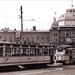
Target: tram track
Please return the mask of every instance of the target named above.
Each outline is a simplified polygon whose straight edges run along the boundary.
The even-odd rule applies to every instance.
[[[21,71],[25,70],[25,71],[29,70],[33,70],[42,69],[48,68],[48,66],[40,65],[29,65],[27,66],[23,65],[24,68],[17,67],[19,66],[17,65],[15,66],[8,66],[0,67],[0,73],[3,72],[10,72],[17,71]]]
[[[70,65],[72,64],[68,65],[64,65],[60,66],[51,66],[41,65],[37,66],[39,65],[33,65],[27,66],[23,65],[24,68],[21,68],[17,66],[10,66],[4,67],[0,67],[0,73],[1,73],[4,72],[2,73],[7,72],[13,72],[17,71],[15,72],[20,71],[24,71],[35,70],[39,70],[43,69],[44,71],[44,69],[49,70],[64,70],[75,69],[75,65],[74,64]]]
[[[41,67],[43,68],[39,67],[41,68],[36,68],[28,69],[24,69],[22,70],[18,69],[14,71],[14,70],[7,72],[8,71],[4,72],[1,72],[0,74],[2,75],[6,74],[4,75],[37,75],[47,73],[55,71],[58,71],[62,69],[53,69],[49,67]]]
[[[17,71],[15,72],[19,71],[23,71],[36,70],[47,69],[48,70],[59,70],[60,68],[60,66],[54,66],[56,67],[52,66],[42,65],[35,65],[25,66],[26,65],[22,66],[25,68],[21,68],[17,66],[10,66],[4,67],[0,67],[1,69],[0,68],[0,73],[5,72],[14,72]],[[56,68],[57,68],[58,69],[56,69]]]

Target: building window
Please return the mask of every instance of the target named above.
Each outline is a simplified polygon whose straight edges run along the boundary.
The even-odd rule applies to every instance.
[[[41,40],[44,40],[44,37],[41,37]]]
[[[38,35],[36,39],[39,40],[39,36]]]
[[[7,41],[7,38],[5,36],[3,41]]]
[[[10,37],[9,39],[10,43],[12,41],[12,37]]]
[[[67,41],[65,42],[72,42],[72,40],[73,39],[69,38],[64,39]]]
[[[67,36],[69,36],[68,32],[66,35]]]
[[[16,33],[16,37],[20,37],[20,32],[17,31]]]
[[[0,40],[2,38],[0,35]]]
[[[59,26],[64,25],[65,25],[64,21],[59,21]]]
[[[59,40],[63,42],[65,40],[61,39]]]
[[[54,33],[53,36],[57,36],[57,33]]]
[[[46,37],[47,42],[49,42],[49,37]]]
[[[49,37],[46,37],[46,39],[49,39]]]
[[[29,41],[29,37],[26,37],[26,40]]]
[[[31,40],[34,40],[34,37],[31,37]]]
[[[53,42],[57,42],[57,39],[55,38],[54,37]]]
[[[75,21],[66,21],[66,25],[75,25]]]
[[[66,37],[70,37],[71,35],[70,31],[69,33],[66,33]]]
[[[69,11],[72,12],[72,10]]]

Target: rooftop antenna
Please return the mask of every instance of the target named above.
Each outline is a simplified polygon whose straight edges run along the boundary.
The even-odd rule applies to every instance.
[[[73,2],[73,0],[71,0],[71,7],[74,7]]]
[[[56,11],[55,13],[55,17],[52,19],[56,20]]]

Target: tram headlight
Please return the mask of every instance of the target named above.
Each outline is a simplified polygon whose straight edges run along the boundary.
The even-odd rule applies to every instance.
[[[56,56],[56,60],[62,60],[64,58],[61,56]]]

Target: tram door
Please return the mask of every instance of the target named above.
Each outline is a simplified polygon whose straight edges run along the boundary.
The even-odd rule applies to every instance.
[[[69,59],[71,62],[72,58],[72,50],[70,50],[70,57]]]
[[[54,62],[53,59],[53,51],[54,51],[53,47],[50,47],[50,62],[53,63]]]
[[[3,47],[0,46],[0,63],[3,63]]]

